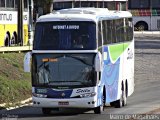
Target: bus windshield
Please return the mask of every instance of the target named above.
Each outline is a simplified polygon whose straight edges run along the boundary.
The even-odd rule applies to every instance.
[[[33,45],[34,50],[80,50],[95,50],[96,48],[96,25],[94,22],[84,21],[56,21],[54,22],[48,22],[42,23],[44,22],[38,23],[37,23],[36,27],[35,32],[34,47]]]
[[[96,74],[94,68],[94,60],[95,54],[89,54],[85,53],[81,54],[60,54],[56,53],[58,54],[33,54],[33,59],[32,72],[32,80],[33,86],[39,86],[48,87],[50,86],[56,88],[64,88],[62,87],[68,88],[88,87],[95,86],[96,84]]]

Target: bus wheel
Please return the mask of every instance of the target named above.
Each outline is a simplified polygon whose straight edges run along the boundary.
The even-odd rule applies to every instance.
[[[15,37],[13,35],[11,39],[10,42],[11,40],[10,45],[14,45],[15,43]]]
[[[94,109],[94,113],[97,114],[101,114],[103,112],[104,108],[104,106],[102,105],[100,106],[99,106],[95,108]]]
[[[121,98],[119,100],[115,101],[115,108],[121,108],[121,107],[126,105],[127,103],[127,99],[124,89],[122,92]]]
[[[45,115],[49,115],[51,113],[51,109],[49,108],[42,108],[42,113]]]
[[[115,100],[114,102],[110,102],[110,106],[113,107],[115,106]]]
[[[102,100],[102,105],[98,106],[99,107],[94,108],[94,113],[97,114],[101,114],[104,110],[104,100],[105,100],[103,95]]]
[[[144,22],[140,22],[135,25],[135,28],[137,31],[141,31],[148,30],[148,27],[146,23]]]
[[[128,91],[128,82],[126,80],[125,85],[125,89],[123,99],[123,106],[127,105],[127,101]]]
[[[115,108],[121,108],[123,105],[122,95],[121,98],[119,100],[115,101]]]
[[[10,42],[9,35],[7,33],[4,41],[4,46],[10,46]]]
[[[127,104],[127,98],[124,90],[123,100],[122,102],[122,106],[128,105]]]
[[[121,108],[123,106],[124,102],[124,95],[125,97],[124,92],[124,86],[122,82],[122,92],[121,96],[119,100],[115,101],[115,108]]]
[[[11,40],[11,44],[15,45],[15,44],[19,43],[17,41],[17,37],[16,33],[13,33]]]

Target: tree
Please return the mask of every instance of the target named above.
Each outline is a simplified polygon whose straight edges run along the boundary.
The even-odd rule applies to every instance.
[[[53,1],[54,0],[44,0],[44,14],[46,14],[52,12],[51,6]]]
[[[50,3],[54,0],[43,0],[46,2],[44,3],[50,4],[52,4]]]

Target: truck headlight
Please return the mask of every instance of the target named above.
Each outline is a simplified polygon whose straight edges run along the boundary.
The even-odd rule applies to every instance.
[[[92,97],[96,95],[96,93],[94,92],[90,93],[88,93],[82,94],[80,96],[81,98]]]

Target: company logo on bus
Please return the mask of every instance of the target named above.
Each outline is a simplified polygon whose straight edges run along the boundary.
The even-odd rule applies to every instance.
[[[90,92],[90,90],[88,89],[77,89],[76,93],[83,93]]]
[[[0,16],[0,20],[7,21],[12,21],[12,14],[5,14],[1,13]]]
[[[61,96],[64,97],[65,97],[65,93],[62,93]]]
[[[128,49],[127,54],[128,52],[127,61],[129,59],[133,59],[133,53],[131,49]]]

